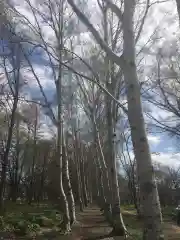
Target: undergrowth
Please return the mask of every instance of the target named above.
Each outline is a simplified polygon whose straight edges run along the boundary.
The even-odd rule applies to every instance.
[[[32,236],[36,235],[40,233],[45,229],[55,229],[59,231],[61,231],[60,227],[61,225],[62,220],[61,213],[58,211],[52,206],[47,204],[37,205],[31,205],[33,206],[19,204],[15,204],[8,207],[8,211],[3,215],[5,216],[0,216],[0,231],[3,232],[10,232],[16,234],[14,235],[23,236]]]

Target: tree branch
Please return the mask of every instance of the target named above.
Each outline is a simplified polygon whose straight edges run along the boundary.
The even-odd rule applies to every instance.
[[[92,34],[96,40],[97,42],[101,47],[107,54],[109,58],[118,65],[122,67],[123,67],[123,61],[122,56],[117,56],[107,45],[98,32],[90,22],[86,16],[82,13],[76,5],[73,0],[67,0],[69,4],[78,17],[82,22],[89,30]]]
[[[143,18],[141,19],[141,23],[139,29],[139,30],[135,39],[135,43],[137,43],[139,39],[144,25],[146,17],[147,17],[148,12],[151,5],[150,4],[150,0],[147,0],[145,12]]]
[[[112,11],[112,13],[113,11],[122,22],[123,19],[123,15],[119,7],[117,7],[117,5],[111,2],[113,1],[110,0],[105,0],[106,4],[107,2],[107,7],[111,9]]]
[[[89,77],[77,72],[76,70],[71,67],[67,65],[62,62],[61,64],[69,70],[73,72],[75,74],[89,81],[94,83],[104,92],[108,95],[121,107],[125,114],[127,114],[128,111],[127,110],[124,106],[124,105],[119,102],[121,101],[119,101],[110,93],[109,92],[106,88],[99,83],[100,82]]]

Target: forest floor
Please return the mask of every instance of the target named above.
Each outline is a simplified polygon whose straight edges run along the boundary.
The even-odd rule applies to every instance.
[[[8,211],[4,217],[0,217],[0,240],[2,236],[4,240],[16,239],[21,240],[19,239],[55,240],[114,240],[121,240],[121,237],[115,237],[113,238],[108,236],[112,229],[109,226],[104,217],[98,208],[93,206],[85,209],[82,213],[77,211],[77,223],[73,225],[71,234],[65,235],[60,234],[60,227],[59,225],[61,217],[58,210],[48,204],[43,204],[39,206],[36,205],[32,206],[19,206],[17,204],[12,207],[8,207]],[[142,222],[137,219],[136,213],[134,208],[130,206],[123,206],[122,208],[123,218],[128,231],[130,235],[128,240],[138,240],[142,239]],[[171,212],[172,212],[170,208],[168,208],[163,211],[164,219],[164,226],[165,240],[180,240],[180,227],[177,226],[175,222],[172,221]],[[15,234],[10,234],[16,230],[16,238]]]
[[[133,207],[127,206],[126,207],[122,207],[123,217],[124,220],[128,230],[134,237],[133,239],[138,240],[142,239],[141,235],[142,229],[142,222],[139,220],[137,220],[136,211]],[[161,210],[163,211],[163,222],[164,220],[163,226],[165,238],[165,240],[180,240],[180,227],[178,226],[177,226],[176,222],[172,220],[172,207],[170,207],[166,209]]]
[[[113,238],[108,236],[112,229],[109,226],[104,217],[100,211],[99,208],[95,207],[91,207],[86,209],[85,209],[83,213],[77,213],[77,217],[78,223],[73,228],[72,234],[68,236],[63,236],[55,238],[53,239],[72,240],[101,240],[99,239],[106,240],[121,240],[125,238],[117,237],[113,237]],[[130,235],[128,239],[129,240],[142,240],[142,222],[138,220],[134,209],[130,208],[123,208],[123,218],[128,231]],[[164,226],[165,240],[180,240],[180,227],[177,226],[176,223],[171,220],[169,216],[165,216],[164,221]]]

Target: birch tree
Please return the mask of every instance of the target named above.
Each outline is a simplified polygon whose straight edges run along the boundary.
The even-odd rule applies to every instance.
[[[73,0],[68,0],[68,2],[81,21],[82,21],[93,35],[97,42],[107,54],[110,59],[122,68],[125,82],[128,105],[128,117],[131,130],[131,136],[133,144],[135,157],[137,162],[138,179],[140,184],[140,192],[142,197],[142,201],[144,220],[144,229],[143,236],[145,240],[156,239],[164,239],[162,232],[162,216],[154,173],[150,151],[146,133],[141,101],[140,90],[137,73],[135,51],[135,39],[133,25],[133,18],[136,5],[135,1],[132,0],[124,1],[124,9],[123,14],[120,8],[109,0],[107,0],[108,6],[113,12],[115,12],[122,23],[123,35],[123,55],[119,56],[112,51],[104,41],[98,32],[89,21],[85,15],[81,12]]]

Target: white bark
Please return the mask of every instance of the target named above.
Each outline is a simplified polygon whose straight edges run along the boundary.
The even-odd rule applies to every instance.
[[[85,169],[84,165],[85,161],[85,157],[86,153],[85,152],[84,146],[80,141],[80,155],[81,153],[80,160],[80,168],[81,178],[82,184],[83,194],[83,198],[85,207],[88,207],[88,202],[89,202],[88,198],[87,189],[86,180]]]
[[[133,25],[133,18],[135,6],[135,0],[129,0],[124,2],[123,26],[124,38],[124,58],[125,62],[124,67],[124,72],[125,82],[127,90],[128,108],[128,117],[130,125],[131,130],[131,134],[134,150],[135,156],[137,163],[138,178],[140,185],[140,192],[142,201],[144,220],[144,235],[143,239],[148,240],[156,240],[163,239],[162,230],[162,218],[160,204],[155,180],[154,173],[151,156],[148,143],[143,114],[140,96],[140,89],[137,74],[135,59],[135,45]]]
[[[64,189],[62,180],[63,176],[63,168],[62,149],[62,143],[63,145],[62,136],[62,64],[61,66],[62,58],[63,36],[63,24],[64,26],[63,20],[64,22],[63,16],[64,4],[64,0],[61,0],[59,4],[60,12],[59,27],[59,31],[58,33],[59,37],[57,45],[58,43],[58,56],[59,62],[58,77],[56,83],[56,89],[58,105],[58,116],[57,123],[58,121],[57,128],[57,138],[56,157],[57,165],[59,165],[59,170],[60,194],[61,200],[63,207],[63,223],[62,227],[63,227],[65,231],[70,231],[70,221],[69,208],[67,198]]]
[[[68,203],[69,207],[70,217],[71,224],[73,224],[76,220],[75,203],[72,189],[71,184],[69,173],[69,161],[67,151],[67,144],[65,142],[65,138],[63,134],[62,138],[63,144],[63,149],[62,154],[63,152],[63,156],[64,172],[63,170],[65,180],[66,182],[67,188],[67,192],[66,196],[67,194]]]
[[[111,193],[111,202],[107,202],[112,205],[112,218],[113,232],[120,235],[126,235],[126,229],[122,216],[120,209],[120,201],[119,188],[117,176],[116,159],[114,143],[114,136],[115,120],[114,122],[115,117],[113,114],[115,113],[113,107],[112,100],[109,95],[107,97],[106,112],[108,136],[107,143],[108,154],[107,155],[107,161],[109,168],[109,173],[112,192]],[[114,95],[113,83],[112,82],[111,75],[110,70],[111,72],[110,66],[112,66],[110,59],[108,58],[108,54],[106,54],[104,61],[105,76],[106,82],[106,87],[109,92],[113,95]],[[103,4],[103,20],[104,40],[105,42],[108,46],[108,27],[107,6],[106,4],[107,3]]]
[[[135,0],[124,0],[124,13],[122,16],[120,8],[116,13],[120,20],[122,18],[124,41],[124,48],[123,57],[120,57],[114,54],[102,39],[93,26],[88,20],[84,14],[78,9],[73,0],[68,0],[68,2],[76,13],[80,19],[89,29],[97,41],[100,45],[106,52],[111,59],[113,61],[119,65],[123,70],[127,90],[128,108],[128,117],[130,125],[131,130],[131,134],[134,150],[135,156],[137,161],[138,177],[140,184],[141,193],[144,219],[144,240],[157,240],[164,239],[162,232],[162,218],[161,211],[157,189],[155,180],[154,175],[151,156],[148,143],[143,114],[140,96],[140,89],[137,74],[135,59],[135,44],[133,24],[133,19],[135,4]]]
[[[94,157],[97,159],[97,165],[99,166],[99,170],[101,175],[100,180],[101,180],[100,184],[102,191],[103,195],[102,196],[104,203],[102,203],[106,205],[106,203],[110,204],[110,198],[111,200],[110,193],[111,195],[110,188],[110,184],[109,177],[108,168],[106,164],[104,154],[102,148],[101,142],[100,140],[99,133],[95,119],[94,118],[93,125],[94,138],[95,148],[96,153],[97,151],[97,156]],[[105,189],[104,183],[105,181],[106,185],[106,187]],[[104,181],[103,180],[104,178]]]
[[[77,136],[77,132],[76,130],[72,131],[74,132],[74,154],[75,164],[77,176],[78,184],[78,195],[79,201],[80,211],[83,211],[84,204],[83,197],[82,182],[80,168],[80,162],[79,158],[80,158],[79,154],[79,150],[80,148]]]

